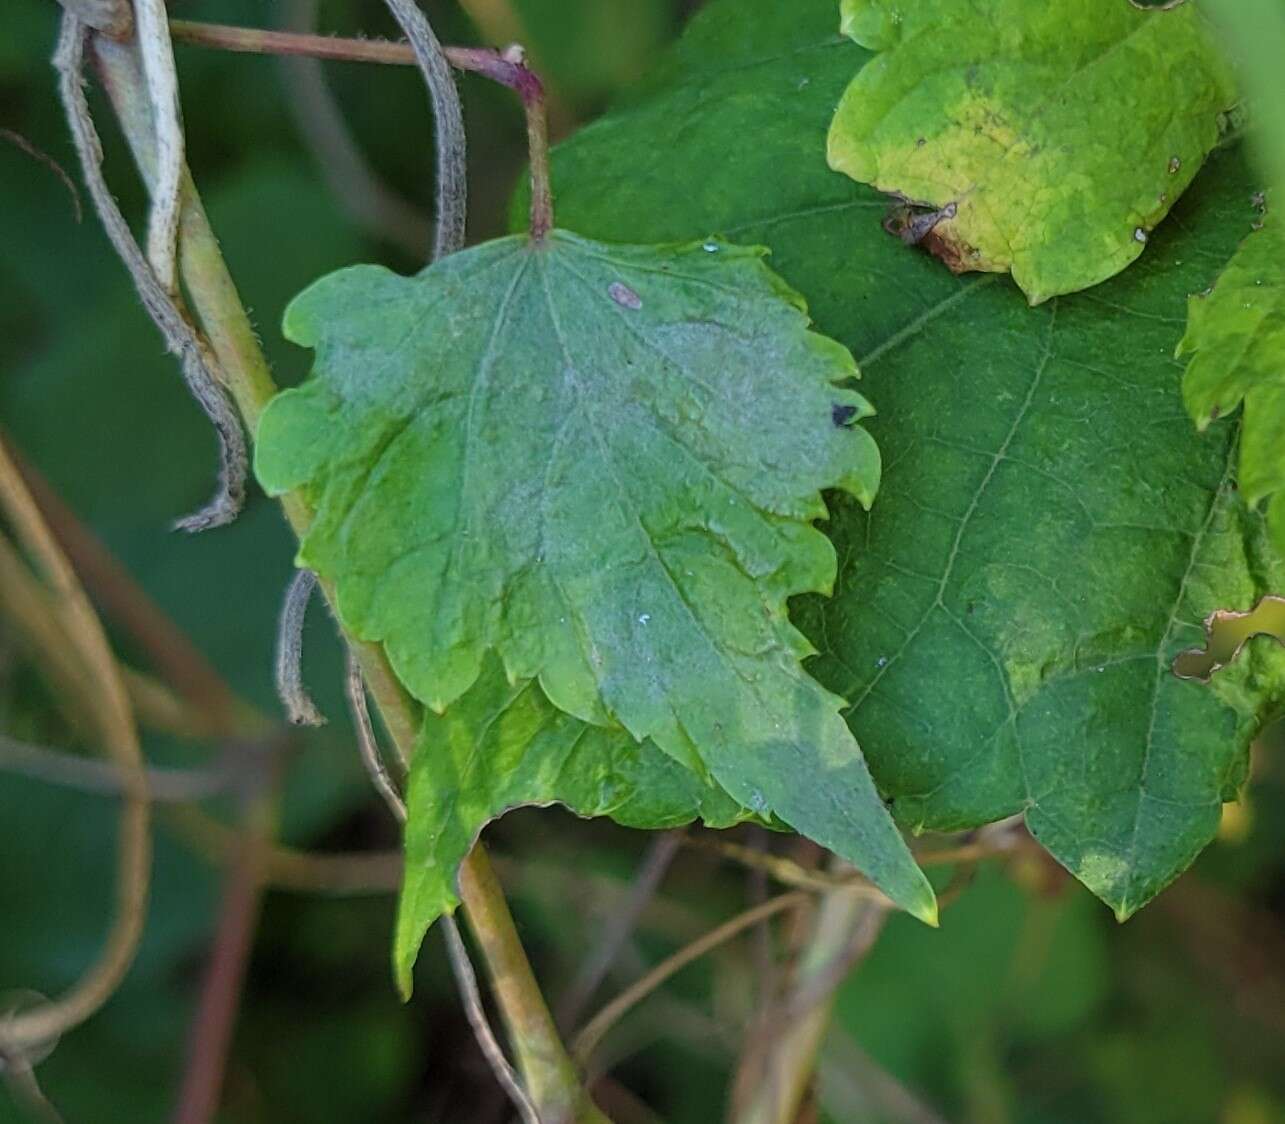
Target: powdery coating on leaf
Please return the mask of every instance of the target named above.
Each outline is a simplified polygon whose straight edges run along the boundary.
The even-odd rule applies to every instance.
[[[902,905],[931,919],[933,896],[877,794],[835,698],[801,670],[810,646],[785,615],[789,595],[829,591],[835,570],[834,549],[812,522],[827,516],[820,489],[833,486],[868,505],[878,484],[879,453],[863,427],[833,424],[835,405],[866,417],[871,407],[842,383],[858,373],[848,351],[811,331],[802,302],[763,265],[761,251],[723,244],[668,247],[607,246],[557,231],[539,246],[515,237],[453,255],[410,280],[376,267],[354,267],[317,282],[286,311],[286,334],[318,352],[312,378],[273,401],[259,426],[259,479],[274,493],[303,485],[317,510],[298,560],[334,583],[344,627],[365,640],[382,642],[407,689],[437,713],[446,710],[476,682],[489,648],[498,652],[511,682],[535,679],[555,707],[593,726],[618,726],[713,777],[741,806],[779,818],[848,858]]]
[[[824,653],[808,668],[857,705],[848,715],[878,782],[904,824],[925,830],[974,827],[1022,810],[1049,851],[1123,916],[1136,909],[1187,866],[1216,831],[1220,801],[1234,797],[1258,723],[1285,691],[1285,658],[1271,642],[1257,641],[1208,688],[1175,680],[1167,669],[1174,654],[1199,642],[1203,617],[1285,587],[1285,568],[1271,557],[1262,522],[1233,489],[1235,432],[1225,425],[1196,440],[1183,408],[1172,350],[1183,329],[1185,296],[1207,284],[1208,261],[1227,259],[1242,228],[1252,181],[1239,157],[1219,155],[1133,269],[1098,289],[1035,310],[991,277],[956,278],[878,229],[887,202],[871,189],[829,172],[820,157],[834,104],[868,54],[852,43],[835,45],[831,1],[715,0],[696,17],[659,84],[559,147],[553,159],[561,214],[595,237],[673,239],[719,230],[772,245],[774,268],[807,295],[819,328],[852,347],[881,416],[869,424],[885,454],[884,484],[871,514],[840,501],[828,526],[842,562],[835,597],[796,603],[795,618]],[[646,142],[675,120],[684,126],[664,148]]]
[[[883,53],[852,81],[836,112],[828,139],[829,163],[854,178],[935,208],[957,203],[957,212],[933,230],[943,258],[954,271],[1010,271],[1033,304],[1096,284],[1122,270],[1142,252],[1148,235],[1185,189],[1218,139],[1220,115],[1237,100],[1232,74],[1195,3],[1171,11],[1143,11],[1121,0],[981,0],[975,4],[949,0],[843,0],[843,30],[860,44]]]
[[[409,996],[412,968],[427,929],[441,915],[457,906],[456,871],[484,825],[515,806],[560,803],[581,816],[608,816],[624,826],[654,829],[677,827],[697,819],[717,829],[751,817],[720,789],[648,742],[637,742],[622,730],[590,726],[555,709],[533,681],[510,686],[498,659],[490,654],[474,687],[442,717],[428,713],[413,761],[408,796],[405,878],[400,899],[393,958],[398,985]]]
[[[1189,299],[1187,332],[1178,348],[1178,357],[1191,355],[1182,389],[1189,412],[1201,430],[1243,405],[1238,484],[1245,501],[1253,506],[1268,498],[1267,518],[1276,549],[1285,557],[1285,243],[1278,220],[1273,216],[1243,242],[1211,291]]]

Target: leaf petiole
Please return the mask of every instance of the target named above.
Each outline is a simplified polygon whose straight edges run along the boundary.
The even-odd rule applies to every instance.
[[[527,127],[532,195],[529,232],[536,243],[541,242],[554,224],[549,172],[547,112],[543,82],[527,65],[521,48],[515,45],[505,49],[444,47],[442,52],[452,67],[490,79],[517,92],[522,101]],[[330,60],[413,66],[417,62],[410,44],[382,40],[354,39],[296,32],[277,31],[184,20],[170,20],[170,33],[174,40],[198,46],[244,53],[301,56]]]

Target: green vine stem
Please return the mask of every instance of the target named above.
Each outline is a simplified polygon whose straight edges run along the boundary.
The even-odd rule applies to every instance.
[[[529,997],[541,995],[488,855],[479,844],[460,869],[459,888],[479,948],[490,973],[492,988],[517,1056],[518,1065],[544,1124],[610,1124],[585,1093],[575,1067],[560,1040],[552,1015],[543,1000],[535,1004]]]
[[[501,890],[480,843],[461,866],[459,880],[463,907],[489,969],[495,995],[513,1039],[523,1076],[546,1124],[606,1124],[606,1119],[591,1105],[559,1036],[520,942]],[[267,363],[226,266],[190,175],[183,175],[180,227],[180,273],[189,297],[227,381],[227,388],[251,433],[276,389]],[[102,80],[144,180],[150,182],[153,165],[150,118],[136,52],[132,48],[96,39],[95,53]],[[379,646],[349,640],[390,735],[408,755],[413,751],[419,726],[419,709],[400,685]],[[296,493],[282,497],[284,513],[297,536],[305,532],[313,516],[305,499]],[[321,584],[329,600],[334,591]]]

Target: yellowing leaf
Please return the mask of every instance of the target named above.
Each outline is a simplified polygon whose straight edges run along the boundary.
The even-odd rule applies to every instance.
[[[843,0],[843,30],[863,46],[882,52],[851,81],[828,134],[831,166],[914,203],[946,210],[925,244],[955,271],[1010,271],[1033,304],[1096,284],[1122,270],[1142,252],[1150,230],[1165,216],[1218,140],[1220,115],[1237,100],[1232,75],[1196,3],[1165,11],[1142,11],[1123,0],[915,0]]]

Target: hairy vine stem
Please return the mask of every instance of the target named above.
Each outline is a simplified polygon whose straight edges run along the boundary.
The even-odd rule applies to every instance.
[[[391,777],[384,762],[370,716],[361,668],[354,654],[349,650],[346,663],[345,689],[359,749],[359,753],[373,786],[379,794],[400,826],[404,827],[407,820],[406,804]]]
[[[448,915],[442,919],[450,961],[468,1018],[480,1048],[497,1079],[518,1110],[525,1124],[542,1124],[538,1113],[505,1055],[485,1015],[475,972],[454,918]],[[407,820],[407,806],[385,766],[370,716],[360,667],[350,652],[347,663],[346,690],[361,756],[373,784],[399,825],[404,828]]]
[[[75,16],[85,25],[104,35],[120,41],[128,40],[133,34],[135,23],[133,11],[130,0],[57,0],[64,9]]]
[[[524,1124],[543,1124],[538,1110],[522,1086],[515,1072],[505,1056],[485,1015],[476,974],[455,918],[449,915],[442,918],[448,954],[454,975],[463,998],[465,1011],[477,1041],[492,1070],[517,1109]]]
[[[528,1090],[545,1124],[600,1124],[606,1119],[593,1107],[560,1040],[483,849],[478,845],[460,867],[459,886],[464,909],[487,963],[497,1001],[510,1032]],[[186,289],[248,429],[253,431],[276,386],[190,178],[185,171],[180,226],[179,265]],[[151,184],[155,159],[149,107],[136,53],[125,46],[97,39],[94,49],[106,90],[145,180]],[[397,680],[381,647],[349,640],[392,739],[409,755],[419,731],[419,709]],[[304,535],[313,514],[301,494],[282,496],[282,508],[296,535]],[[333,603],[333,589],[321,583],[328,600]]]
[[[277,645],[274,664],[276,689],[290,723],[299,726],[322,726],[326,720],[315,705],[303,682],[302,665],[303,630],[308,606],[317,587],[317,577],[312,571],[301,568],[296,570],[284,596],[277,629]]]
[[[177,247],[181,181],[185,157],[185,145],[179,101],[177,74],[170,41],[165,0],[132,0],[143,70],[153,114],[157,160],[157,173],[148,225],[147,244],[148,257],[157,278],[169,293],[177,292]]]
[[[436,225],[433,255],[435,260],[454,252],[464,245],[466,231],[467,195],[466,140],[460,99],[450,67],[432,27],[415,0],[385,0],[385,4],[407,37],[428,90],[433,111],[436,164],[435,169]]]
[[[89,194],[110,241],[131,276],[141,303],[161,332],[169,350],[178,356],[187,386],[215,428],[220,443],[221,461],[218,491],[206,507],[178,521],[179,528],[196,532],[233,521],[243,505],[248,462],[243,431],[222,389],[215,360],[178,303],[175,278],[164,275],[171,268],[165,243],[171,221],[164,207],[149,236],[153,260],[150,264],[138,245],[102,173],[102,148],[84,92],[83,64],[87,29],[74,14],[65,13],[53,63],[59,75],[60,93]],[[167,191],[174,146],[166,128],[148,138],[155,154],[155,191]],[[164,97],[165,78],[156,78],[157,90]],[[164,70],[164,63],[152,60],[157,73]],[[183,168],[181,147],[178,155],[180,180]],[[179,222],[177,208],[172,222]]]

